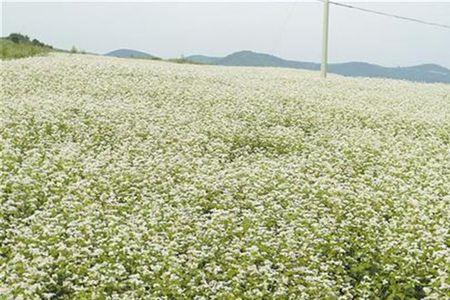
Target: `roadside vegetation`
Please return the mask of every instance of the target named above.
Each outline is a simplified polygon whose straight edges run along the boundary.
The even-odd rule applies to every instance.
[[[28,36],[16,33],[13,33],[8,36],[0,39],[0,59],[14,59],[34,56],[39,55],[44,55],[53,50],[53,47],[44,43],[43,43],[36,39],[31,40]]]

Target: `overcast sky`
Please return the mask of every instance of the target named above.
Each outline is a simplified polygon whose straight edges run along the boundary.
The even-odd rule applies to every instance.
[[[20,32],[60,48],[69,49],[73,45],[90,52],[103,53],[120,48],[128,48],[145,51],[151,54],[163,57],[174,57],[182,55],[201,54],[216,56],[223,56],[239,50],[250,50],[278,55],[284,58],[306,61],[321,61],[322,4],[318,2],[258,3],[103,3],[7,3],[2,3],[2,36],[14,32]],[[332,5],[330,17],[330,62],[363,61],[389,66],[401,66],[425,63],[437,63],[450,69],[450,30],[369,14]],[[450,24],[450,2],[422,3],[352,3],[357,6],[446,24]]]

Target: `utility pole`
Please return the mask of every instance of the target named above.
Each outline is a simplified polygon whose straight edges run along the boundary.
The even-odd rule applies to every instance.
[[[326,79],[327,74],[327,70],[328,50],[328,46],[329,16],[329,0],[323,0],[324,5],[323,18],[323,32],[322,53],[321,72],[321,76]]]

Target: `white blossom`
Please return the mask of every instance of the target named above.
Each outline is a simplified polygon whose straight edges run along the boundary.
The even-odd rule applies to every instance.
[[[57,297],[67,299],[247,299],[268,298],[291,299],[341,299],[414,298],[445,299],[450,291],[448,283],[450,208],[450,85],[423,84],[389,80],[331,76],[324,82],[315,72],[281,69],[182,65],[166,62],[122,59],[85,55],[52,54],[48,56],[0,62],[0,299],[33,299]]]

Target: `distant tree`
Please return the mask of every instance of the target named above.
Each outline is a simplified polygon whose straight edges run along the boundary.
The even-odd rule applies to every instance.
[[[6,38],[8,39],[15,43],[29,43],[30,41],[29,37],[25,35],[18,33],[12,33]]]
[[[43,47],[47,46],[45,44],[36,39],[34,39],[30,42],[32,42],[32,44],[38,46]]]
[[[73,45],[70,51],[70,53],[78,53],[78,51],[76,47],[74,46]]]
[[[11,41],[15,43],[19,43],[19,39],[15,36],[14,36],[10,38]]]

